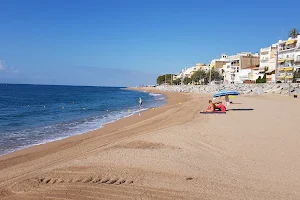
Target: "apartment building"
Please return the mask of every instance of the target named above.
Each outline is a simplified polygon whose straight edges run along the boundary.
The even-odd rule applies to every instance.
[[[260,62],[260,57],[257,53],[253,54],[250,52],[243,52],[235,55],[229,56],[225,55],[227,54],[223,54],[222,53],[221,58],[212,60],[211,65],[211,67],[219,70],[222,74],[224,83],[242,83],[245,81],[249,80],[249,75],[251,72],[251,68],[254,66],[259,66]]]
[[[288,38],[288,40],[279,40],[277,44],[278,44],[278,56],[277,71],[276,75],[277,81],[286,82],[292,82],[294,77],[294,72],[299,72],[300,66],[300,36],[299,34],[297,38]],[[300,77],[296,77],[299,81]]]
[[[186,77],[189,77],[190,78],[192,74],[192,70],[193,71],[196,69],[193,67],[186,67],[182,69],[180,73],[174,76],[173,75],[173,80],[178,79],[182,79]]]
[[[218,70],[223,68],[223,64],[224,65],[229,62],[229,59],[227,55],[225,54],[221,54],[221,57],[217,59],[213,59],[210,64],[210,68],[214,68],[214,69]]]
[[[205,71],[206,72],[210,71],[209,70],[209,66],[206,65],[201,63],[197,63],[196,65],[191,67],[187,67],[183,68],[179,74],[174,76],[173,75],[173,80],[175,80],[179,78],[180,79],[182,79],[186,77],[191,78],[191,77],[193,74],[195,72],[201,69]]]
[[[277,61],[277,57],[278,45],[276,44],[274,44],[269,47],[263,48],[260,49],[260,61],[259,70],[263,71],[267,74],[266,75],[267,82],[273,82],[273,84],[276,80],[275,71],[276,71]]]

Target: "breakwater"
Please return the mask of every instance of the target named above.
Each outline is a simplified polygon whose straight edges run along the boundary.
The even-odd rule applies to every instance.
[[[267,93],[271,94],[292,95],[296,94],[300,94],[300,84],[298,83],[290,83],[292,84],[284,83],[266,83],[264,84],[231,84],[209,85],[175,85],[169,86],[171,85],[163,86],[157,86],[158,89],[162,91],[184,92],[186,93],[190,92],[199,93],[215,93],[221,90],[234,90],[238,91],[242,94],[249,95],[258,95]]]

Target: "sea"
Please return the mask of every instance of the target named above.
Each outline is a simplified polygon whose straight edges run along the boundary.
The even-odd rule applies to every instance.
[[[138,114],[142,111],[165,104],[166,100],[165,96],[159,94],[128,90],[120,87],[75,86],[43,85],[7,84],[0,84],[0,155],[2,155],[32,146],[46,143],[51,141],[60,140],[71,136],[80,134],[100,128],[105,124],[136,114]],[[143,101],[142,109],[139,106],[139,98],[141,97]]]

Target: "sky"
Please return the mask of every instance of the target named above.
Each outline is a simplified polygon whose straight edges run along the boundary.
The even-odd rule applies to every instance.
[[[60,84],[65,85],[131,86],[143,84],[154,84],[157,76],[166,73],[178,73],[182,68],[194,65],[199,62],[207,63],[225,53],[231,55],[240,52],[259,52],[260,48],[267,47],[281,39],[287,39],[288,31],[292,28],[300,29],[299,16],[293,8],[300,7],[300,1],[260,1],[256,0],[248,1],[240,1],[158,0],[145,1],[141,0],[54,0],[50,1],[42,0],[0,0],[0,83]]]

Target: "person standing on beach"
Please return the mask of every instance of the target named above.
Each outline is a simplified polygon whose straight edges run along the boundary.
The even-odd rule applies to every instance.
[[[142,108],[142,98],[140,96],[139,101],[139,107]]]
[[[226,107],[228,110],[229,104],[230,106],[229,96],[227,93],[225,96]]]

